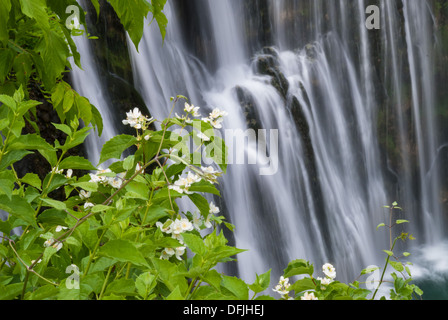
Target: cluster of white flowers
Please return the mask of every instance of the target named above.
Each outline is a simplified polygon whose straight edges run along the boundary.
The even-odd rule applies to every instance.
[[[184,111],[190,114],[194,117],[200,117],[199,111],[200,107],[195,107],[194,105],[190,105],[187,103],[185,103],[185,106]]]
[[[283,296],[282,297],[282,298],[286,299],[290,298],[288,296],[290,291],[290,287],[289,278],[285,278],[282,276],[281,276],[278,284],[274,287],[273,291],[278,293]]]
[[[66,230],[69,228],[62,226],[57,226],[55,230],[55,232],[58,232],[56,233],[63,231],[61,230]]]
[[[180,179],[173,183],[175,184],[169,186],[169,189],[173,190],[179,193],[192,194],[189,190],[192,184],[196,183],[201,181],[201,177],[191,172],[188,172],[187,176],[179,178]]]
[[[305,292],[303,296],[301,296],[301,300],[318,300],[317,296],[316,298],[313,292]]]
[[[333,282],[336,277],[336,271],[334,267],[334,266],[329,263],[327,263],[322,266],[323,273],[327,276],[324,278],[318,277],[317,280],[320,280],[322,285],[324,286],[328,285]]]
[[[184,123],[190,124],[193,122],[191,118],[190,119],[190,115],[194,117],[200,117],[199,111],[200,107],[196,107],[185,102],[184,111],[188,114],[186,115],[179,116],[176,112],[175,114],[176,118],[180,120],[186,122]]]
[[[141,112],[138,108],[135,108],[126,113],[127,119],[121,122],[125,125],[129,125],[133,128],[137,129],[141,129],[145,130],[148,126],[154,119],[152,118],[148,118],[147,116],[143,116]]]
[[[212,166],[206,167],[202,167],[201,165],[202,177],[204,179],[212,183],[217,183],[217,178],[221,176],[223,172],[215,171]]]
[[[57,241],[53,238],[50,238],[44,242],[44,247],[48,247],[51,246],[59,251],[63,246],[62,242]]]
[[[108,184],[114,188],[118,189],[119,188],[120,188],[122,184],[124,179],[125,173],[121,173],[117,175],[113,176],[109,176],[114,173],[109,169],[105,169],[99,168],[99,170],[94,174],[90,173],[90,178],[91,178],[89,182],[92,182],[104,184]]]
[[[211,220],[213,216],[220,212],[220,211],[219,207],[215,206],[214,202],[212,200],[209,205],[210,208],[209,213],[205,220],[204,219],[202,215],[198,212],[197,211],[193,217],[193,222],[192,222],[195,229],[199,231],[201,230],[203,226],[207,229],[209,229],[213,227]]]
[[[209,123],[216,129],[221,129],[222,127],[223,117],[227,116],[229,114],[225,111],[223,111],[217,108],[216,108],[210,113],[208,118],[202,118],[202,121]]]
[[[182,245],[184,244],[182,236],[182,233],[194,230],[193,224],[186,218],[178,219],[174,221],[170,220],[172,219],[167,220],[164,224],[160,222],[156,222],[156,226],[163,232],[167,234],[171,234],[172,238],[178,240]],[[181,246],[174,249],[172,248],[166,248],[163,250],[160,258],[166,260],[175,255],[178,260],[182,260],[182,256],[185,252],[186,246]]]

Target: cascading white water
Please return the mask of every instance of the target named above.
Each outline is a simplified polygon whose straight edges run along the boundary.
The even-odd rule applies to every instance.
[[[196,8],[195,16],[187,17],[211,39],[200,39],[203,34],[190,34],[178,18],[179,2],[167,2],[165,11],[169,21],[166,39],[163,43],[156,26],[148,26],[137,51],[129,42],[136,88],[143,97],[152,116],[162,120],[171,110],[170,97],[179,94],[187,96],[193,104],[200,106],[203,115],[216,106],[230,113],[224,124],[224,129],[245,130],[249,128],[246,110],[241,106],[241,93],[252,104],[257,120],[256,127],[269,131],[278,130],[278,170],[275,175],[261,176],[259,165],[229,163],[228,172],[221,181],[222,203],[229,220],[236,225],[234,242],[237,247],[250,250],[238,257],[237,268],[239,275],[248,281],[271,268],[276,277],[292,259],[305,258],[317,266],[330,261],[337,267],[339,280],[351,281],[369,264],[382,264],[381,250],[388,246],[387,235],[375,231],[375,227],[386,218],[382,206],[396,200],[406,209],[406,215],[419,222],[413,229],[416,236],[425,235],[420,243],[443,240],[443,214],[439,203],[440,183],[435,162],[438,146],[434,117],[434,97],[431,53],[434,49],[432,39],[434,33],[429,2],[421,0],[395,1],[381,0],[381,30],[368,30],[365,26],[365,1],[265,0],[271,35],[270,50],[251,51],[246,39],[254,32],[262,33],[267,30],[247,30],[248,21],[262,18],[247,15],[248,2],[227,0],[197,0],[181,5]],[[389,155],[386,161],[381,151],[378,124],[391,114],[395,115],[386,125],[394,126],[399,156]],[[269,61],[271,68],[286,78],[287,90],[271,83],[272,74],[260,72],[260,61]],[[254,150],[249,146],[244,150],[231,148],[230,161],[242,153],[247,157]],[[105,104],[96,93],[87,96],[97,107]],[[90,56],[89,50],[81,48],[81,56]],[[416,151],[408,149],[411,141],[415,143]],[[392,188],[390,174],[397,178]],[[406,112],[405,104],[410,104],[412,112]],[[389,195],[396,185],[399,191]],[[416,167],[418,179],[411,171]],[[418,193],[410,186],[417,184]],[[398,9],[399,5],[403,6],[402,15]],[[386,112],[379,105],[387,105]],[[82,83],[75,86],[79,91]]]

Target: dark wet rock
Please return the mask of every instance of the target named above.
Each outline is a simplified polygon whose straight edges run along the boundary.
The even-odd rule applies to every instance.
[[[262,129],[260,120],[256,109],[256,105],[252,95],[246,88],[237,85],[234,89],[235,93],[240,104],[244,115],[246,119],[247,126],[249,129],[253,129],[257,134],[258,129]]]

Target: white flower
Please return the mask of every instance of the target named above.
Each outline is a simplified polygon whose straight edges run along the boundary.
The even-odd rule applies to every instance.
[[[138,108],[134,108],[134,109],[126,113],[127,117],[127,119],[121,122],[125,125],[129,125],[134,128],[137,129],[144,129],[146,128],[148,123],[150,123],[153,119],[154,118],[149,118],[145,116],[143,116],[141,112]]]
[[[147,135],[143,138],[147,141],[150,139],[150,135]]]
[[[91,192],[89,191],[81,190],[79,195],[82,200],[90,198],[91,194]]]
[[[48,247],[51,246],[59,251],[62,247],[63,246],[62,242],[56,241],[55,239],[51,238],[44,242],[44,247]]]
[[[321,284],[325,286],[328,285],[333,282],[333,279],[326,277],[327,278],[322,278],[318,277],[317,280],[321,281]]]
[[[214,170],[212,166],[208,166],[210,167],[201,167],[202,175],[203,178],[208,181],[212,183],[217,183],[217,178],[222,175],[222,173]]]
[[[97,170],[96,174],[89,173],[89,174],[91,178],[89,182],[104,183],[108,182],[107,181],[107,177],[101,174],[111,173],[112,171],[109,169],[102,169],[101,167]]]
[[[206,219],[204,223],[204,226],[208,229],[212,228],[213,227],[211,221],[212,214],[209,214]]]
[[[336,271],[332,264],[327,263],[323,265],[322,269],[325,275],[330,278],[333,279],[336,277]]]
[[[119,174],[115,177],[109,177],[107,180],[110,186],[111,186],[116,189],[118,189],[122,186],[124,177],[125,177],[125,173],[120,173],[122,174]]]
[[[182,234],[175,234],[173,233],[171,237],[174,239],[177,239],[175,240],[179,241],[179,243],[183,245],[184,244],[184,240],[183,239]]]
[[[281,276],[278,284],[274,287],[273,291],[278,293],[282,295],[282,296],[286,296],[288,295],[290,291],[289,289],[290,285],[289,282],[289,278],[285,278],[282,276]]]
[[[301,300],[318,300],[317,296],[316,298],[313,292],[305,292],[304,296],[301,297]]]
[[[55,232],[60,232],[60,231],[68,229],[67,227],[59,226],[57,226],[55,230]]]
[[[181,219],[180,221],[180,225],[182,229],[183,232],[190,231],[192,231],[194,228],[193,224],[187,219]]]
[[[188,113],[190,113],[195,117],[200,117],[200,114],[198,112],[200,108],[201,107],[195,107],[194,105],[190,105],[187,103],[185,103],[185,106],[184,111]]]
[[[201,141],[210,141],[210,138],[208,136],[201,132],[200,131],[197,135],[197,137],[201,139]]]
[[[216,108],[209,114],[209,118],[212,119],[217,119],[228,115],[229,114],[225,111],[221,111],[220,109]]]
[[[170,219],[168,219],[165,223],[157,222],[156,221],[156,226],[160,228],[162,232],[166,233],[170,233],[172,232],[171,228],[172,224],[172,220]]]
[[[209,205],[210,209],[209,213],[214,214],[216,214],[220,212],[220,210],[218,206],[217,208],[212,200]]]
[[[66,174],[66,178],[70,179],[72,177],[73,171],[72,169],[68,169]]]
[[[193,183],[195,183],[201,181],[201,177],[197,175],[190,172],[189,171],[186,178],[181,178],[174,183],[174,185],[170,185],[169,188],[170,189],[174,190],[180,193],[191,194],[193,193],[188,191],[190,190],[189,189]]]
[[[171,226],[172,233],[175,234],[180,234],[184,232],[182,225],[181,220],[175,220]]]
[[[89,202],[86,202],[84,205],[84,209],[87,210],[89,208],[94,207],[94,204]]]
[[[196,230],[200,231],[203,223],[203,219],[202,215],[198,212],[196,212],[193,216],[193,225]]]
[[[184,255],[186,247],[177,247],[175,251],[175,255],[178,260],[182,260],[182,256]]]
[[[58,167],[53,167],[55,168],[52,168],[51,172],[57,174],[61,174],[63,173],[63,169],[58,169]]]
[[[165,248],[162,252],[160,259],[168,260],[169,258],[175,254],[175,253],[174,249],[170,248]]]

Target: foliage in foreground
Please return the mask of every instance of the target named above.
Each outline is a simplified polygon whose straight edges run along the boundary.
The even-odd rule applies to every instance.
[[[217,264],[232,261],[244,250],[229,246],[222,229],[233,229],[212,200],[220,195],[216,186],[220,176],[226,172],[226,146],[214,131],[221,128],[225,112],[215,109],[206,117],[200,117],[198,108],[186,103],[185,114],[160,121],[145,116],[137,109],[130,111],[122,124],[135,128],[136,135],[120,135],[113,138],[102,147],[100,163],[95,165],[83,157],[68,155],[70,150],[83,143],[94,128],[100,134],[102,127],[101,116],[94,106],[62,80],[70,55],[78,65],[80,58],[72,38],[78,31],[65,28],[66,6],[76,5],[76,1],[6,0],[0,6],[0,107],[0,209],[8,213],[8,219],[0,222],[0,299],[137,299],[141,300],[158,299],[272,299],[270,271],[257,276],[253,284],[215,271]],[[375,298],[377,293],[360,287],[360,282],[345,284],[336,280],[336,271],[330,263],[323,266],[324,278],[314,277],[314,266],[305,260],[294,260],[286,268],[272,295],[281,299],[358,299]],[[161,11],[165,2],[139,0],[124,8],[119,1],[110,1],[136,46],[141,36],[143,17],[151,10],[163,32],[166,21]],[[59,115],[60,123],[51,124],[66,136],[66,140],[49,143],[42,137],[34,120],[40,102],[30,99],[28,88],[32,82],[36,84]],[[392,242],[379,284],[383,282],[387,267],[391,266],[398,273],[393,273],[394,285],[390,295],[391,299],[409,299],[422,293],[411,281],[409,269],[395,258],[393,251],[396,241],[407,239],[409,235],[402,234]],[[43,179],[31,171],[20,177],[16,165],[30,154],[39,154],[52,169]],[[197,209],[193,212],[181,212],[176,202],[181,198],[187,199]],[[204,167],[197,161],[203,148],[214,165]],[[36,129],[34,133],[23,133],[26,122]],[[188,144],[192,139],[197,150],[191,153]],[[391,208],[391,222],[388,227],[392,228],[392,212],[397,208],[395,203]],[[173,106],[185,97],[172,98]],[[11,231],[19,227],[24,231],[18,235]],[[152,130],[155,121],[162,130]],[[361,275],[376,271],[366,268]],[[92,2],[99,11],[98,1]]]
[[[185,103],[185,115],[169,118],[161,122],[161,131],[150,130],[154,120],[143,115],[137,108],[129,112],[123,123],[136,129],[136,135],[118,135],[104,145],[101,152],[100,165],[112,159],[116,160],[107,168],[96,167],[87,159],[76,156],[65,156],[69,149],[83,142],[91,129],[73,121],[69,124],[52,124],[67,135],[66,142],[50,145],[37,134],[22,135],[10,125],[21,121],[25,111],[37,102],[24,99],[22,91],[18,90],[13,97],[0,96],[6,123],[2,128],[3,138],[0,155],[0,208],[9,213],[8,219],[0,224],[1,238],[0,299],[228,299],[274,299],[267,295],[259,295],[270,288],[270,271],[257,277],[252,285],[240,279],[219,273],[215,268],[217,264],[231,261],[244,250],[229,246],[220,226],[234,229],[222,216],[218,216],[219,208],[204,195],[219,196],[218,179],[226,170],[226,146],[216,134],[226,113],[217,109],[201,120],[198,108]],[[304,260],[295,260],[288,265],[279,283],[274,289],[282,299],[365,299],[373,292],[360,288],[358,281],[348,285],[335,280],[336,272],[330,263],[323,266],[324,278],[314,278],[314,266]],[[53,167],[43,181],[31,172],[20,178],[14,168],[14,164],[22,155],[38,151]],[[391,299],[410,299],[414,293],[421,294],[419,289],[394,273],[394,288],[391,293]],[[204,167],[195,163],[197,152],[190,153],[188,143],[192,138],[198,150],[205,147],[207,157],[215,162],[214,166]],[[386,268],[390,265],[398,272],[409,271],[401,262],[391,260],[396,240],[409,238],[405,233],[394,240],[387,253]],[[194,212],[181,212],[175,200],[187,197],[198,209]],[[52,192],[60,188],[64,189],[65,199],[61,201],[51,197]],[[73,175],[73,170],[95,170],[79,177]],[[21,235],[11,235],[11,231],[19,226],[23,228]],[[293,276],[302,276],[296,282],[289,282]],[[172,131],[172,127],[181,127],[179,134]],[[136,151],[126,156],[126,151],[133,147]],[[177,101],[183,97],[173,98],[173,110]],[[408,221],[398,220],[393,224],[400,224]],[[362,274],[375,271],[365,269]],[[397,208],[395,203],[390,212]]]

